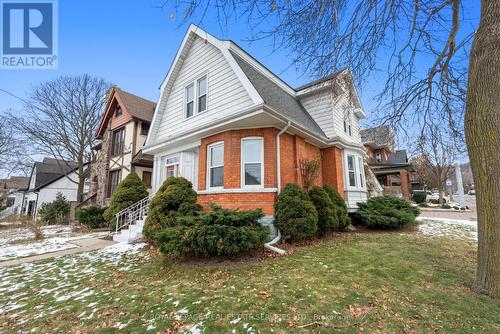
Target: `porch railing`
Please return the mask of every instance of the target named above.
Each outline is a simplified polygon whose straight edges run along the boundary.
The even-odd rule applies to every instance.
[[[147,196],[141,200],[122,210],[116,214],[116,232],[117,232],[135,222],[135,221],[143,219],[147,214],[151,197]]]

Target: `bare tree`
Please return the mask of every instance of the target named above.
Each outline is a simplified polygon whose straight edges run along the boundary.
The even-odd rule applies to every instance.
[[[420,155],[412,159],[411,163],[417,174],[428,186],[438,189],[439,197],[439,203],[443,204],[443,197],[446,187],[446,180],[450,178],[454,170],[453,164],[457,156],[457,151],[453,142],[449,140],[445,129],[441,129],[436,126],[431,126],[425,135],[421,135],[416,148]]]
[[[0,175],[10,175],[14,173],[18,175],[27,175],[31,168],[33,161],[30,155],[31,150],[30,149],[26,142],[4,116],[0,120]]]
[[[70,180],[78,184],[78,201],[81,201],[84,185],[84,167],[86,162],[90,161],[91,148],[95,143],[95,131],[98,125],[105,100],[105,95],[110,86],[104,79],[94,78],[89,75],[80,75],[78,76],[63,76],[51,81],[46,82],[34,87],[27,101],[23,114],[19,115],[10,113],[9,120],[14,127],[23,133],[25,137],[33,143],[38,153],[55,158],[59,161],[61,169],[67,170],[72,167],[68,162],[77,162],[78,166],[76,172],[78,176],[78,181]]]
[[[213,8],[222,28],[228,28],[231,19],[246,20],[252,31],[251,41],[266,39],[272,41],[274,49],[292,50],[292,62],[301,72],[318,77],[347,65],[361,84],[363,79],[381,70],[387,78],[377,98],[378,106],[376,112],[380,120],[404,131],[408,127],[425,135],[425,129],[434,124],[446,124],[458,148],[463,140],[463,125],[467,134],[467,143],[478,194],[479,234],[478,271],[474,288],[493,296],[500,296],[500,225],[498,221],[500,205],[496,192],[499,187],[499,121],[500,61],[498,54],[500,47],[500,0],[482,0],[480,27],[476,34],[475,18],[465,16],[464,8],[472,3],[464,0],[398,0],[356,1],[338,0],[334,1],[244,0],[174,0],[159,3],[162,10],[168,11],[170,17],[181,16],[180,21],[211,19],[209,8]],[[467,61],[474,37],[475,42],[470,59],[469,75]],[[467,105],[464,125],[464,107],[467,98]]]

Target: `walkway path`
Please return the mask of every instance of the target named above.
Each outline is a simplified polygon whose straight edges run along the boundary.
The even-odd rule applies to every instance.
[[[98,238],[87,238],[85,239],[81,239],[69,241],[69,242],[80,247],[72,248],[59,251],[41,254],[38,255],[20,258],[0,262],[0,268],[24,263],[28,263],[45,259],[61,256],[78,253],[101,249],[105,247],[116,243],[117,242],[102,239]]]

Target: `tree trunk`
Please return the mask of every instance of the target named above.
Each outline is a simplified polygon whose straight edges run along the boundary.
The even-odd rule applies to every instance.
[[[468,90],[465,117],[465,131],[471,166],[476,188],[478,219],[478,262],[476,276],[473,286],[474,290],[496,298],[500,297],[500,196],[498,192],[500,188],[500,59],[500,0],[482,0],[480,25],[475,37],[470,57]]]

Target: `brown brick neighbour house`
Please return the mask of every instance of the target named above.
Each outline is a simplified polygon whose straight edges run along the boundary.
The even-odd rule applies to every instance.
[[[153,156],[142,153],[142,148],[145,142],[155,108],[155,103],[124,91],[115,86],[111,88],[107,95],[106,106],[95,137],[101,141],[93,149],[93,158],[91,163],[89,200],[85,204],[94,203],[104,206],[108,204],[110,198],[118,183],[126,177],[130,172],[135,171],[150,190],[153,162]]]
[[[360,137],[359,120],[365,117],[350,71],[345,69],[324,78],[294,89],[270,71],[232,41],[217,39],[193,24],[188,30],[171,67],[160,89],[160,96],[143,152],[154,156],[153,180],[153,193],[170,176],[183,176],[192,181],[201,205],[215,203],[224,207],[247,209],[262,208],[266,215],[273,215],[276,196],[289,183],[302,184],[301,160],[317,160],[321,163],[320,174],[316,181],[317,185],[330,184],[340,192],[351,210],[356,210],[358,202],[366,201],[367,194],[363,163],[366,153]]]
[[[377,127],[361,129],[361,137],[369,155],[368,161],[370,166],[384,190],[384,193],[403,197],[407,199],[411,198],[410,175],[412,169],[408,161],[406,150],[396,149],[394,133],[390,126],[385,125]]]

